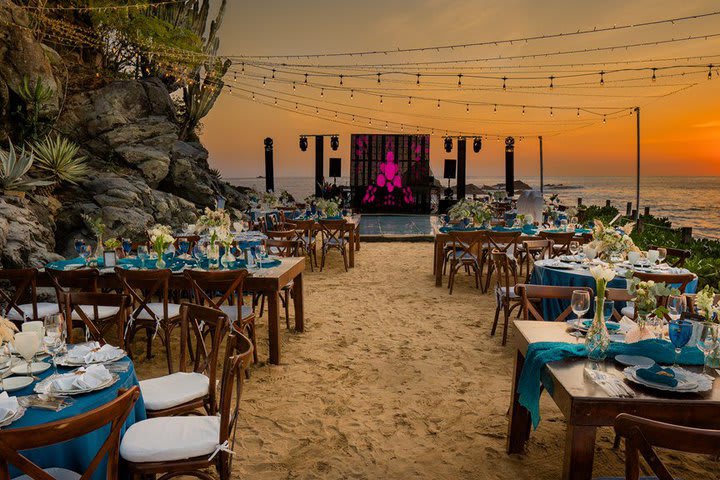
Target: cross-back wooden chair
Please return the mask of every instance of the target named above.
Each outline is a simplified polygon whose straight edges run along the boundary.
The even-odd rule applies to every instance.
[[[158,474],[165,474],[160,478],[172,478],[185,475],[208,480],[215,478],[202,470],[215,467],[220,480],[230,479],[236,430],[239,417],[243,386],[243,374],[250,361],[253,349],[251,341],[234,328],[232,334],[228,336],[227,354],[223,365],[218,416],[194,416],[158,417],[139,422],[129,428],[122,439],[120,454],[129,473],[135,478],[153,478]]]
[[[520,298],[515,289],[517,282],[517,270],[514,259],[509,256],[509,252],[495,249],[490,253],[490,259],[497,273],[495,294],[496,300],[496,308],[491,332],[491,336],[495,335],[499,319],[500,311],[503,310],[504,320],[504,328],[503,332],[502,345],[506,345],[509,325],[509,319],[514,309],[521,308]]]
[[[520,266],[519,274],[522,274],[522,266],[524,263],[525,269],[525,281],[528,282],[532,273],[532,269],[535,261],[545,259],[551,258],[553,247],[553,241],[548,239],[536,238],[523,240],[519,249],[519,253],[518,257]]]
[[[655,245],[650,245],[646,248],[649,250],[656,250],[659,248],[665,248],[667,254],[666,261],[671,267],[678,268],[682,268],[687,260],[692,257],[692,252],[689,250],[670,247],[659,247]],[[667,260],[672,257],[674,259],[670,261]]]
[[[617,307],[618,303],[623,302],[632,302],[634,296],[629,293],[627,289],[615,288],[606,288],[605,299],[614,302],[612,316],[618,323],[624,315],[633,320],[637,319],[637,313],[632,305],[627,305],[619,310]]]
[[[309,257],[311,270],[314,271],[314,266],[317,266],[316,237],[315,221],[311,219],[312,220],[294,220],[290,222],[294,227],[297,239],[301,242],[301,251]]]
[[[684,426],[670,424],[626,414],[620,414],[615,419],[614,428],[617,435],[625,439],[625,480],[640,480],[640,456],[643,458],[657,480],[674,480],[678,477],[673,476],[657,454],[656,449],[705,455],[711,458],[716,458],[720,453],[720,430],[714,430]]]
[[[88,480],[93,476],[103,460],[107,457],[107,468],[102,477],[108,480],[117,480],[119,476],[118,468],[120,436],[126,421],[141,393],[136,385],[127,390],[119,390],[117,398],[110,402],[88,412],[68,418],[34,426],[0,430],[0,480],[10,480],[9,466],[13,465],[23,473],[36,480],[52,480],[56,478],[77,478]],[[21,451],[40,448],[68,441],[107,426],[110,427],[107,437],[81,476],[76,472],[58,468],[43,469],[22,455]]]
[[[131,300],[128,295],[112,293],[88,292],[63,292],[59,292],[59,299],[65,318],[72,318],[75,325],[71,326],[71,322],[67,322],[68,334],[68,343],[77,343],[72,331],[80,324],[85,330],[85,336],[87,340],[91,339],[98,342],[102,345],[107,344],[106,335],[114,326],[116,329],[117,341],[126,348],[124,344],[124,337],[125,325],[128,317]],[[116,311],[113,315],[103,317],[101,321],[90,317],[90,312],[101,311]]]
[[[516,291],[520,294],[524,320],[553,321],[565,321],[573,312],[570,304],[555,318],[544,318],[542,311],[542,300],[565,300],[570,301],[574,292],[579,290],[587,292],[592,300],[594,294],[593,290],[588,287],[556,286],[537,285],[529,284],[521,284],[517,286]]]
[[[249,274],[246,269],[225,271],[221,270],[211,271],[185,270],[184,275],[190,282],[193,294],[193,303],[206,306],[220,310],[227,316],[230,324],[239,324],[242,332],[248,335],[255,347],[256,343],[256,336],[255,315],[251,307],[243,305],[243,289],[245,280]],[[258,363],[257,352],[255,351],[254,363]]]
[[[167,375],[139,381],[148,417],[169,416],[183,414],[203,408],[208,415],[214,415],[218,409],[215,386],[218,378],[218,366],[221,349],[230,329],[227,315],[218,309],[194,304],[185,303],[181,306],[180,321],[181,335],[177,368],[172,368]]]
[[[449,261],[449,275],[448,284],[449,294],[452,294],[457,274],[461,268],[465,269],[467,273],[473,272],[475,280],[476,288],[480,288],[483,262],[482,253],[483,246],[486,236],[485,231],[456,231],[452,230],[448,232],[450,239],[450,243],[448,247],[447,257]]]
[[[638,278],[642,281],[653,281],[656,283],[664,283],[679,289],[680,293],[684,294],[686,291],[687,285],[695,279],[695,275],[691,273],[683,274],[657,274],[640,272],[634,271],[632,276]]]
[[[542,231],[538,234],[544,238],[554,242],[551,258],[554,258],[560,255],[566,255],[570,254],[570,244],[575,238],[575,232],[554,232]]]
[[[348,246],[345,231],[346,219],[340,219],[336,220],[322,219],[318,221],[321,231],[321,262],[320,271],[324,269],[326,254],[331,249],[339,250],[342,255],[345,271],[348,272],[347,248]]]
[[[507,253],[514,258],[515,258],[516,247],[518,246],[521,232],[504,232],[488,231],[486,237],[487,241],[483,253],[483,257],[490,259],[491,253],[495,250],[501,253]],[[495,266],[493,261],[488,261],[488,268],[484,292],[488,291]]]
[[[3,316],[18,324],[27,321],[37,321],[47,316],[59,313],[60,309],[57,302],[37,302],[37,281],[38,271],[33,268],[28,269],[0,269],[0,281],[9,285],[11,289],[0,288],[0,300]]]
[[[144,330],[146,334],[146,355],[148,359],[152,358],[152,345],[155,335],[160,333],[160,338],[165,347],[167,366],[171,370],[172,358],[171,335],[173,330],[180,322],[180,305],[169,301],[169,281],[172,273],[169,269],[151,270],[127,270],[116,266],[115,271],[125,293],[132,298],[133,310],[129,318],[125,336],[128,353],[132,359],[132,346],[135,335],[140,330]]]

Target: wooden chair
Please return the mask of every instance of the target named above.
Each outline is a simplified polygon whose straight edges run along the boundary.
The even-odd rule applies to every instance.
[[[475,278],[476,288],[480,288],[482,268],[482,259],[481,254],[486,235],[484,231],[450,231],[449,234],[451,240],[448,251],[449,264],[450,268],[448,283],[449,294],[451,295],[453,291],[456,277],[459,270],[463,267],[468,273],[472,270]]]
[[[687,260],[692,257],[692,253],[690,250],[668,247],[660,247],[653,245],[649,245],[647,249],[650,250],[656,250],[659,248],[665,248],[667,254],[666,263],[675,268],[682,268]],[[671,261],[667,261],[670,257],[675,259]]]
[[[23,456],[21,451],[45,447],[74,439],[109,425],[110,429],[105,440],[83,474],[82,479],[90,478],[96,471],[103,459],[107,458],[107,469],[101,477],[110,480],[118,480],[118,468],[120,436],[127,418],[141,394],[137,385],[127,390],[120,390],[116,399],[91,411],[72,417],[34,426],[0,430],[0,480],[10,480],[9,465],[13,465],[28,476],[37,480],[52,480],[56,478],[80,478],[79,473],[60,468],[49,468],[44,470]]]
[[[504,328],[503,332],[502,345],[506,345],[509,325],[509,319],[512,312],[515,308],[521,307],[520,298],[516,292],[515,287],[517,284],[517,269],[514,259],[509,257],[507,251],[500,251],[496,249],[491,252],[491,260],[497,275],[495,295],[496,297],[496,307],[493,324],[491,331],[491,336],[495,335],[496,329],[498,324],[500,311],[503,310],[504,320]]]
[[[247,334],[253,343],[254,360],[257,364],[255,315],[251,307],[243,306],[243,284],[249,273],[246,269],[241,270],[221,271],[222,270],[205,272],[196,270],[186,270],[183,275],[190,281],[193,294],[193,302],[200,305],[204,305],[222,311],[228,318],[229,324],[240,324],[242,333]],[[213,293],[220,293],[219,297]]]
[[[634,296],[629,293],[627,289],[613,288],[606,288],[605,299],[615,302],[632,302]],[[613,309],[612,315],[615,320],[619,322],[624,315],[633,320],[637,319],[637,313],[632,305],[627,305],[619,310],[615,306]]]
[[[179,246],[180,242],[184,241],[188,241],[189,247],[187,253],[191,255],[195,246],[199,243],[201,239],[199,235],[182,235],[175,237],[174,245],[177,251],[179,251]]]
[[[571,305],[564,309],[559,316],[553,319],[545,319],[542,313],[542,300],[565,300],[570,301],[574,291],[581,290],[589,293],[591,301],[594,296],[594,291],[588,287],[552,286],[525,284],[521,284],[516,287],[516,292],[520,295],[524,320],[553,321],[565,321],[572,312]]]
[[[229,322],[226,314],[217,309],[193,304],[183,303],[180,310],[180,319],[181,335],[178,368],[169,370],[168,375],[139,381],[148,417],[167,416],[183,414],[204,408],[208,415],[214,415],[218,408],[215,387],[218,376],[218,364],[220,356],[220,350],[229,332]]]
[[[684,274],[658,274],[639,272],[633,272],[633,276],[643,281],[653,281],[656,283],[664,283],[668,285],[672,285],[679,289],[680,293],[684,294],[688,284],[696,278],[694,274],[690,273]]]
[[[209,480],[215,478],[202,470],[214,466],[221,480],[230,480],[233,450],[243,384],[243,372],[248,366],[253,350],[251,341],[234,328],[234,333],[228,336],[227,355],[223,364],[220,398],[219,416],[191,416],[157,417],[136,423],[127,430],[121,442],[120,454],[129,473],[135,478],[155,478],[155,474],[165,474],[160,478],[171,478],[183,475]]]
[[[59,299],[65,318],[73,318],[73,325],[67,321],[68,335],[68,343],[75,343],[72,334],[73,328],[78,328],[78,321],[84,327],[86,339],[91,339],[98,342],[102,345],[108,343],[105,337],[107,332],[114,326],[117,330],[117,338],[121,345],[123,344],[124,332],[131,302],[130,296],[126,295],[111,293],[81,292],[59,292]],[[90,311],[116,311],[113,315],[104,317],[100,320],[90,318]],[[126,349],[128,345],[123,345]]]
[[[8,283],[11,289],[0,289],[0,300],[3,304],[2,310],[3,316],[18,324],[27,321],[38,321],[47,316],[59,313],[60,309],[57,302],[37,302],[37,281],[38,271],[33,268],[28,269],[0,269],[0,280]],[[29,303],[19,303],[25,301]]]
[[[537,238],[535,239],[523,240],[517,256],[519,260],[520,269],[519,274],[522,274],[522,265],[525,265],[526,282],[529,282],[532,273],[531,264],[533,267],[536,260],[547,259],[551,258],[554,244],[552,240]]]
[[[321,261],[320,272],[324,267],[326,255],[330,249],[336,249],[342,254],[345,270],[348,271],[347,248],[347,241],[344,230],[347,223],[345,219],[333,220],[323,219],[318,222],[321,230]]]
[[[538,235],[548,240],[552,240],[554,244],[553,247],[551,258],[554,258],[560,255],[570,255],[570,243],[575,240],[575,232],[553,232],[541,231]]]
[[[501,253],[509,253],[511,257],[515,257],[515,251],[520,239],[521,233],[519,232],[498,232],[493,231],[485,233],[487,241],[483,251],[483,263],[485,258],[490,258],[492,252],[496,250]],[[495,267],[494,262],[490,261],[489,260],[484,292],[488,291],[493,272]]]
[[[720,453],[720,431],[707,429],[675,425],[670,424],[626,414],[621,414],[616,417],[614,425],[616,434],[625,439],[625,480],[640,480],[640,459],[641,455],[657,480],[672,480],[676,478],[669,471],[655,451],[657,448],[689,453],[705,455],[715,459]]]
[[[81,268],[76,270],[66,271],[45,269],[55,289],[58,300],[58,305],[62,306],[66,301],[63,294],[72,293],[98,293],[99,270],[92,268]],[[77,305],[93,323],[97,326],[100,331],[104,331],[111,325],[115,325],[117,321],[116,317],[119,313],[119,307],[110,305]],[[86,319],[81,316],[77,309],[73,308],[69,314],[67,323],[68,329],[68,343],[74,343],[73,332],[74,328],[81,328],[86,332]],[[122,335],[119,340],[122,341]]]
[[[314,220],[295,220],[290,222],[294,227],[297,239],[301,242],[301,250],[308,256],[310,261],[311,271],[314,271],[314,266],[317,266],[316,237],[315,222]]]
[[[169,301],[169,281],[172,273],[169,269],[153,270],[142,270],[134,271],[116,267],[115,271],[125,293],[132,298],[133,309],[128,322],[127,332],[125,336],[127,349],[130,357],[132,358],[132,344],[137,331],[145,329],[147,350],[145,355],[148,359],[152,358],[152,343],[156,334],[161,333],[160,338],[166,349],[166,359],[169,371],[172,367],[171,335],[174,328],[180,323],[180,305]]]

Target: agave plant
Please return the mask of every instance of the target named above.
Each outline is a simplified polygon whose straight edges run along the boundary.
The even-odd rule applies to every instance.
[[[89,169],[85,161],[85,156],[78,156],[79,146],[63,137],[54,137],[47,136],[43,141],[32,144],[32,148],[39,168],[49,173],[59,181],[64,181],[72,184],[76,184],[87,175]]]
[[[32,166],[34,159],[32,152],[26,152],[24,148],[18,154],[10,141],[8,152],[0,150],[0,186],[5,191],[11,190],[22,191],[32,190],[37,187],[48,186],[54,182],[44,180],[32,179],[25,177],[25,176]]]

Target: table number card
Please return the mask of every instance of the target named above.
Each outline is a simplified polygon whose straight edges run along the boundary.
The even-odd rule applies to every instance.
[[[103,254],[104,264],[106,268],[113,267],[115,267],[117,263],[117,256],[115,251],[104,251]]]

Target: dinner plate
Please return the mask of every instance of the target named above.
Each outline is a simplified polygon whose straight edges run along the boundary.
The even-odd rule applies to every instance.
[[[44,372],[49,369],[51,365],[46,362],[32,362],[30,366],[30,374],[38,374]],[[20,362],[10,369],[12,373],[18,375],[28,375],[28,366],[26,362]]]
[[[99,385],[95,387],[88,389],[55,390],[51,390],[53,394],[60,396],[68,395],[68,396],[85,394],[96,391],[102,390],[111,386],[119,380],[119,376],[115,373],[111,373],[111,378]],[[34,391],[37,393],[48,393],[53,380],[53,375],[36,384]]]
[[[713,384],[713,379],[705,375],[694,373],[681,368],[672,368],[675,374],[675,378],[679,383],[674,387],[668,385],[651,382],[637,376],[637,370],[644,367],[636,366],[624,368],[623,372],[626,378],[632,382],[651,388],[658,390],[683,393],[711,391]]]
[[[644,368],[650,367],[657,362],[647,357],[642,356],[630,355],[618,355],[614,358],[617,362],[627,366],[636,366]]]
[[[95,364],[99,364],[110,363],[117,361],[123,358],[127,355],[124,350],[120,350],[116,356],[100,361],[87,362],[79,359],[75,361],[66,354],[56,359],[57,365],[73,367]]]
[[[0,421],[0,427],[4,427],[10,425],[24,416],[26,410],[25,407],[19,406],[18,405],[18,409],[12,416],[11,414],[8,418],[1,420]]]
[[[18,391],[32,384],[34,380],[30,377],[24,376],[20,376],[16,377],[11,377],[3,379],[3,386],[6,392],[13,392]]]

